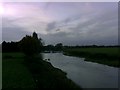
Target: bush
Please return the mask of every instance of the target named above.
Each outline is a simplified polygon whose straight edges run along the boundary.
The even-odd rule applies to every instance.
[[[30,36],[27,36],[23,38],[20,42],[20,47],[22,51],[25,55],[30,56],[34,55],[39,54],[40,50],[40,41],[35,38]]]

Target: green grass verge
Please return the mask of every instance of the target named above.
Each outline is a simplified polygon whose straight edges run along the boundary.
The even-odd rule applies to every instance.
[[[66,55],[77,56],[77,57],[81,57],[85,58],[86,61],[90,61],[99,63],[111,66],[118,67],[120,66],[119,61],[120,56],[119,53],[119,48],[115,47],[116,48],[83,48],[69,49],[64,50],[64,54]]]
[[[0,90],[2,87],[2,53],[0,51]]]
[[[41,57],[25,57],[24,54],[20,53],[3,53],[3,58],[2,62],[3,66],[3,77],[2,81],[3,90],[7,88],[11,89],[12,88],[29,88],[35,90],[40,90],[44,88],[52,88],[57,89],[62,88],[62,89],[74,88],[81,89],[81,88],[69,79],[66,77],[66,73],[62,71],[59,69],[55,68],[48,62],[41,60]]]
[[[40,88],[40,90],[44,88],[48,88],[61,89],[68,89],[73,88],[81,90],[81,88],[69,79],[66,77],[66,73],[57,68],[54,68],[51,64],[51,63],[41,60],[41,57],[31,57],[33,58],[28,57],[27,59],[26,57],[26,65],[29,69],[33,76],[33,77],[35,80],[38,87],[39,90]],[[31,62],[28,62],[29,59]]]
[[[19,53],[3,53],[2,66],[2,86],[3,90],[5,88],[35,88],[35,83],[32,77],[32,76],[29,71],[23,64],[23,62],[24,62],[22,58],[23,56],[23,54]]]

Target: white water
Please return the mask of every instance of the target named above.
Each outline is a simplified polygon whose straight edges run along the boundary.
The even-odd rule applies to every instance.
[[[118,88],[118,68],[110,67],[106,65],[99,64],[91,62],[84,61],[84,59],[83,58],[79,58],[70,56],[66,56],[61,53],[45,53],[43,54],[44,58],[44,59],[48,59],[49,58],[51,63],[52,63],[53,66],[58,68],[66,72],[67,72],[67,77],[69,78],[77,84],[83,88]]]

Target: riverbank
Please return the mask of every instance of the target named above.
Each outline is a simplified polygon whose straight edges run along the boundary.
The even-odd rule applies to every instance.
[[[30,57],[32,58],[27,57],[25,58],[23,54],[19,53],[6,53],[8,54],[3,53],[3,90],[6,88],[24,88],[39,89],[37,90],[44,88],[53,88],[57,89],[62,88],[75,88],[80,89],[80,87],[76,85],[76,84],[66,77],[66,73],[62,71],[59,69],[55,68],[48,62],[42,60],[42,59],[40,60],[41,57]],[[28,59],[29,61],[29,62],[27,61]]]
[[[120,67],[119,60],[120,56],[119,55],[119,48],[115,47],[117,48],[83,48],[69,49],[64,50],[64,53],[62,54],[66,55],[75,56],[85,58],[85,61],[89,61],[96,62],[98,63],[107,65],[115,67]]]
[[[24,60],[23,57],[24,59],[24,55],[20,53],[3,53],[2,56],[2,88],[3,90],[6,89],[21,88],[35,88],[35,83],[30,72],[28,71],[27,67],[23,64]]]

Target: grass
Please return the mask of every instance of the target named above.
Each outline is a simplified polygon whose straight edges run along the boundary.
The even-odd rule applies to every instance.
[[[2,58],[5,59],[11,59],[9,58],[14,59],[23,59],[24,56],[26,56],[22,53],[14,52],[16,53],[2,53]]]
[[[119,54],[118,51],[119,53],[119,48],[115,47],[116,48],[83,48],[69,49],[68,51],[82,52],[85,52],[93,54],[99,53],[111,55],[114,56],[112,55],[116,56],[115,55],[117,56]]]
[[[116,47],[112,48],[108,47],[110,48],[80,48],[70,49],[66,49],[64,52],[64,54],[73,56],[84,57],[86,61],[90,61],[99,63],[111,66],[118,67],[120,66],[119,63],[119,59],[120,57],[119,52],[119,48]]]
[[[23,55],[24,54],[18,53],[3,53],[2,68],[2,77],[3,75],[2,80],[2,85],[3,89],[6,88],[35,88],[35,83],[32,77],[32,76],[28,70],[23,64],[24,60],[22,59]],[[7,58],[10,57],[12,58]]]
[[[34,90],[38,89],[37,90],[45,88],[52,88],[56,89],[63,88],[75,88],[80,89],[80,87],[76,85],[76,84],[66,77],[66,73],[62,71],[59,69],[55,68],[48,62],[39,59],[42,57],[25,57],[24,54],[20,53],[3,53],[3,61],[2,59],[3,67],[3,81],[2,86],[3,84],[3,90],[6,88],[29,88]]]
[[[0,51],[0,90],[2,87],[2,53]]]
[[[46,88],[51,88],[58,89],[63,88],[61,89],[65,88],[63,89],[73,88],[80,89],[80,87],[78,86],[69,79],[67,79],[66,74],[66,73],[57,68],[55,68],[48,62],[42,60],[38,60],[39,61],[34,61],[27,63],[26,64],[31,72],[33,76],[36,81],[36,83],[39,89]],[[37,59],[40,59],[35,57],[33,59],[37,60]]]

